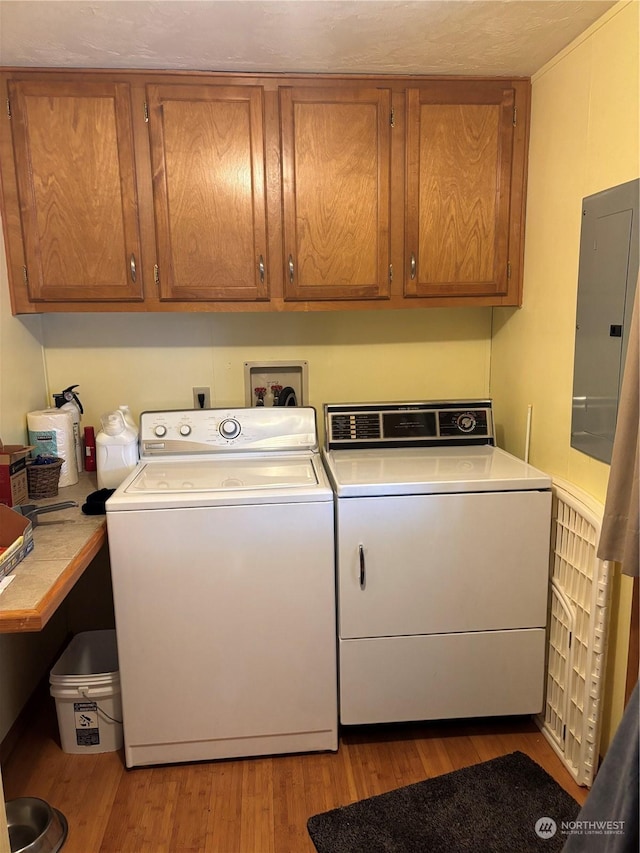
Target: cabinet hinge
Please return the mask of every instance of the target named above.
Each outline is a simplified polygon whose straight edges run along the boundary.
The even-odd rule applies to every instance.
[[[27,268],[24,264],[22,268],[23,274],[23,279],[25,286],[28,286],[28,273]]]
[[[11,119],[12,116],[11,111],[11,107],[10,100],[8,97],[6,100],[6,106],[8,118]]]
[[[517,124],[517,106],[514,106],[513,109],[513,126],[516,126]]]
[[[155,284],[159,286],[159,269],[158,264],[154,264],[154,280]]]
[[[512,272],[511,268],[511,264],[508,260],[507,265],[507,279],[510,279],[511,277]]]
[[[392,107],[390,114],[390,124],[391,128],[395,128],[395,111]]]
[[[149,111],[147,102],[144,102],[144,120],[147,124],[149,121]]]
[[[389,266],[389,280],[391,284],[393,281],[393,266],[391,263]]]

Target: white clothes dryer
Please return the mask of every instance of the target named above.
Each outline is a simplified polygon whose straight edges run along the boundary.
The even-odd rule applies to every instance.
[[[340,721],[348,724],[539,713],[543,703],[551,499],[549,476],[495,446],[491,400],[404,403],[334,404],[325,405],[325,464],[335,493]]]

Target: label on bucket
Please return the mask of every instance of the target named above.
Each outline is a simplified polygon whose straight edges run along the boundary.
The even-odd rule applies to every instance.
[[[92,746],[100,744],[98,715],[96,702],[74,702],[74,710],[77,746]]]

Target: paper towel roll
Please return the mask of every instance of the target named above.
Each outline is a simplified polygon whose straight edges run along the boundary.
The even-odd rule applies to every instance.
[[[34,448],[31,455],[46,454],[53,455],[65,460],[61,468],[59,483],[60,487],[72,485],[78,482],[78,475],[75,450],[75,442],[73,417],[71,412],[52,408],[30,412],[27,415],[29,442]]]

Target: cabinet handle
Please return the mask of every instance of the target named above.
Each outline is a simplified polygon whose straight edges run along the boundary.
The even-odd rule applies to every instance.
[[[410,269],[410,276],[411,280],[415,280],[417,268],[415,253],[411,252]]]
[[[265,277],[265,267],[264,260],[262,255],[260,255],[258,265],[259,275],[261,283],[264,283]]]
[[[292,255],[290,254],[288,259],[289,279],[290,283],[293,284],[294,280],[294,263]]]
[[[366,583],[366,569],[364,551],[363,545],[359,544],[359,578],[360,588],[364,590]]]
[[[130,273],[132,282],[136,282],[136,263],[135,256],[132,252],[130,259]]]

